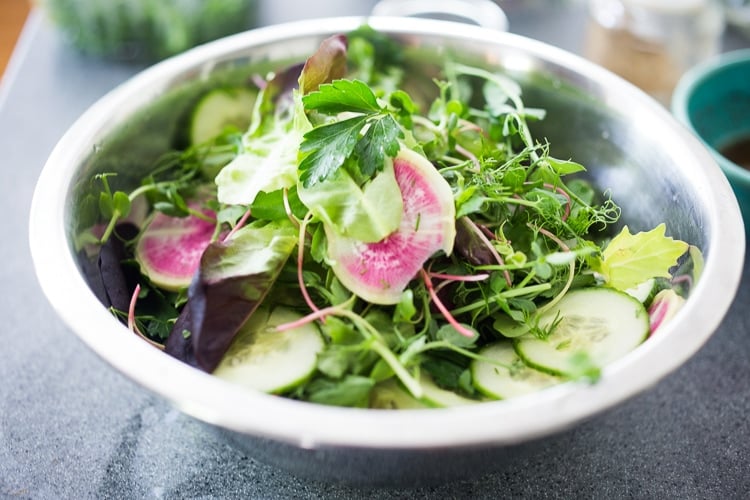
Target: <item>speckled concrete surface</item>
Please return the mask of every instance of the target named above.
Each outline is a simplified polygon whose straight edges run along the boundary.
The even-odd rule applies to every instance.
[[[651,390],[575,428],[536,443],[528,452],[482,476],[428,486],[392,488],[369,488],[297,478],[238,449],[207,426],[186,416],[116,373],[81,344],[58,320],[34,280],[27,242],[28,209],[36,177],[55,142],[88,105],[138,69],[84,59],[64,48],[52,30],[36,15],[30,24],[0,105],[0,180],[3,239],[0,250],[0,307],[3,327],[0,331],[0,498],[330,498],[334,499],[381,498],[747,498],[750,494],[750,329],[746,306],[750,298],[750,276],[745,276],[743,288],[720,330],[690,362]],[[551,36],[549,20],[535,28]],[[516,26],[525,26],[526,18],[518,18]],[[577,37],[567,39],[574,51]]]

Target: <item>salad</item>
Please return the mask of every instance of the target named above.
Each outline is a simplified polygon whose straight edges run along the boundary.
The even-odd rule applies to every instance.
[[[618,225],[620,209],[608,191],[600,192],[582,175],[586,168],[572,159],[552,157],[550,144],[532,134],[533,122],[545,119],[545,110],[525,107],[519,84],[503,74],[449,60],[425,90],[406,79],[400,45],[365,26],[354,32],[327,38],[305,62],[252,78],[247,84],[206,91],[192,108],[186,128],[188,145],[163,155],[134,190],[113,189],[114,173],[93,176],[100,221],[76,237],[93,286],[104,304],[146,342],[197,368],[253,389],[320,404],[381,408],[414,408],[452,406],[515,397],[571,380],[596,380],[604,367],[636,348],[677,312],[701,266],[699,250],[667,235],[665,224],[638,233]]]

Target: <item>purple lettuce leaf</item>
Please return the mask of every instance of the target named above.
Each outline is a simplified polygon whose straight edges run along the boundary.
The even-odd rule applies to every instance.
[[[262,302],[274,283],[297,243],[297,231],[288,223],[272,223],[264,226],[249,225],[239,230],[229,240],[215,242],[208,246],[202,256],[200,267],[189,288],[187,305],[169,335],[166,352],[207,372],[212,372],[220,362],[238,331]]]

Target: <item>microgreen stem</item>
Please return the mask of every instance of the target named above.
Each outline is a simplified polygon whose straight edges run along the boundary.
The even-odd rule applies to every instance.
[[[119,210],[114,210],[113,214],[99,241],[101,244],[106,243],[114,230],[120,217],[120,213]]]
[[[297,254],[297,271],[298,283],[300,287],[300,290],[305,301],[310,309],[315,312],[319,311],[319,309],[311,299],[304,281],[303,272],[305,246],[306,232],[307,225],[312,217],[312,213],[308,213],[302,221],[299,227],[298,256]]]
[[[458,275],[435,273],[429,271],[428,273],[431,278],[445,280],[435,287],[435,292],[437,293],[444,288],[454,282],[476,282],[488,279],[491,275],[484,273],[473,275]]]
[[[216,219],[214,217],[210,216],[199,210],[188,208],[188,212],[190,215],[205,221],[210,222],[216,222]]]
[[[476,334],[459,323],[438,297],[437,293],[434,288],[430,277],[426,271],[424,269],[420,270],[426,287],[431,297],[433,302],[451,326],[462,335],[471,338]]]
[[[163,350],[165,347],[149,338],[142,333],[137,326],[135,319],[135,308],[139,294],[141,289],[140,284],[137,284],[131,297],[129,305],[127,323],[128,329],[156,348]]]
[[[548,290],[552,288],[551,284],[547,283],[542,283],[540,284],[519,288],[518,287],[498,293],[479,301],[457,308],[452,311],[453,314],[458,315],[473,311],[477,309],[488,307],[488,305],[498,300],[512,298],[527,295],[535,295]]]
[[[431,132],[437,135],[442,135],[443,131],[440,126],[435,124],[429,119],[419,115],[413,115],[412,118],[413,122],[422,126],[427,129]]]
[[[235,233],[245,225],[251,214],[251,210],[249,208],[238,221],[235,225],[227,234],[224,239],[224,241],[228,241]]]
[[[476,132],[482,136],[487,137],[487,132],[480,126],[472,121],[461,118],[458,122],[460,126],[460,131],[471,131]]]
[[[161,183],[157,183],[147,184],[140,186],[132,191],[128,196],[131,202],[135,200],[137,197],[150,191],[156,189],[161,185],[167,185],[172,183],[166,182]]]
[[[297,328],[310,323],[314,321],[323,319],[329,315],[341,315],[341,307],[337,305],[331,306],[321,309],[317,309],[313,312],[295,321],[284,323],[275,327],[275,331],[281,332]]]
[[[291,208],[288,195],[288,188],[284,188],[282,192],[283,198],[283,203],[286,215],[295,227],[300,228],[300,224],[299,220],[295,216]]]
[[[486,273],[479,274],[473,275],[457,275],[437,273],[429,272],[429,276],[433,278],[454,281],[466,281],[464,282],[482,281],[488,279],[490,275]]]
[[[475,173],[479,173],[481,169],[481,165],[477,157],[470,151],[458,144],[455,145],[455,150],[465,157],[470,160],[474,168],[470,170]]]
[[[421,398],[423,395],[423,390],[420,384],[406,369],[391,350],[379,340],[375,340],[372,344],[373,349],[389,366],[411,394],[416,398]]]
[[[140,290],[141,289],[140,284],[137,284],[131,297],[129,305],[128,316],[128,329],[134,332],[140,333],[135,323],[135,307]]]
[[[567,201],[565,207],[565,211],[562,217],[562,221],[566,221],[570,215],[571,207],[571,203],[572,203],[570,195],[565,190],[558,186],[555,186],[549,183],[543,183],[544,187],[548,188],[553,190],[564,197]]]
[[[488,237],[484,233],[474,222],[469,220],[471,226],[476,235],[477,235],[484,245],[490,252],[499,265],[503,266],[505,264],[504,260],[497,251],[494,246],[490,241]],[[512,286],[512,280],[509,272],[507,269],[502,272],[508,288]]]
[[[574,276],[576,259],[572,259],[570,263],[570,267],[568,279],[560,292],[550,301],[538,309],[537,314],[541,314],[550,309],[559,302],[569,289],[572,284]],[[561,240],[555,235],[549,231],[543,228],[534,228],[531,224],[527,224],[530,228],[538,230],[539,232],[553,241],[565,252],[569,252],[570,248]]]

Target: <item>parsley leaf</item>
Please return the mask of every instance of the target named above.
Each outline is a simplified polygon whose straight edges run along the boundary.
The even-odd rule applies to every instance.
[[[319,90],[306,95],[302,99],[306,110],[314,110],[326,114],[335,114],[343,112],[365,113],[379,113],[382,109],[378,103],[374,93],[365,82],[357,80],[337,80],[329,84],[320,85]]]
[[[403,137],[403,133],[395,119],[391,115],[387,115],[371,123],[364,136],[357,144],[355,151],[357,155],[360,172],[367,177],[374,175],[377,171],[381,170],[386,156],[395,157],[398,153],[400,146],[398,139]]]
[[[356,116],[321,124],[305,134],[299,151],[302,156],[299,166],[300,179],[304,187],[310,187],[328,178],[352,156],[356,156],[356,164],[362,176],[368,179],[383,169],[386,155],[394,158],[400,149],[399,139],[405,137],[401,127],[390,111],[379,103],[377,97],[368,85],[358,80],[337,80],[329,84],[321,85],[318,90],[302,97],[302,102],[306,111],[315,111],[324,115],[338,115],[342,113],[352,113]],[[396,110],[402,114],[404,110]]]
[[[314,128],[305,134],[299,150],[303,157],[298,166],[300,174],[300,179],[305,187],[310,187],[333,174],[351,154],[358,142],[360,132],[366,123],[367,117],[362,115]]]

